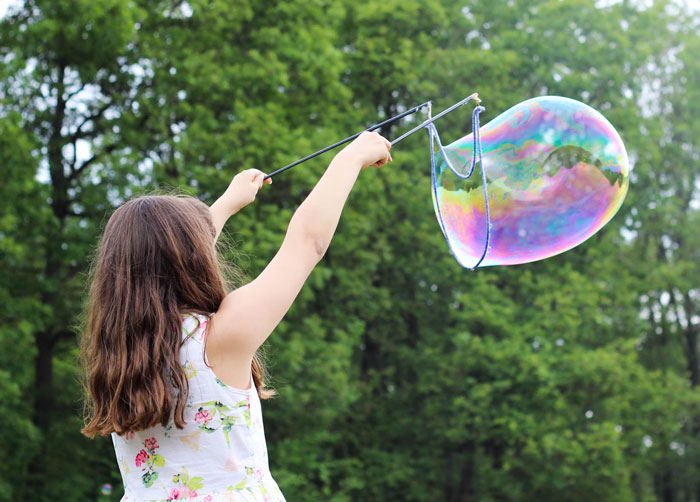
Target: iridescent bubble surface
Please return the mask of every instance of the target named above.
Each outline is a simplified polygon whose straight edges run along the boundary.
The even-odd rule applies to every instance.
[[[481,266],[521,264],[543,259],[566,251],[588,239],[610,220],[620,207],[627,192],[629,170],[627,153],[620,137],[614,128],[599,112],[580,102],[564,97],[546,96],[528,100],[509,109],[480,129],[483,155],[483,165],[489,202],[491,226],[490,245]],[[473,150],[473,138],[471,134],[445,146],[436,154],[433,193],[433,202],[445,236],[456,259],[465,267],[474,268],[484,251],[487,225],[486,207],[479,164],[470,179],[462,179],[454,173],[467,174],[471,165]]]

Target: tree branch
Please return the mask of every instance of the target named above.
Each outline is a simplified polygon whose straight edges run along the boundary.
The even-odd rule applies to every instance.
[[[95,154],[91,157],[82,163],[79,167],[72,169],[70,174],[68,178],[71,182],[75,181],[86,169],[104,155],[110,153],[119,147],[118,143],[114,143],[105,147],[99,152]]]
[[[112,102],[104,104],[94,113],[85,117],[78,127],[74,133],[66,137],[67,143],[75,142],[79,139],[83,138],[88,133],[82,134],[82,128],[89,122],[94,121],[100,118],[109,107],[112,106]]]
[[[65,101],[67,102],[82,91],[83,90],[84,90],[86,84],[84,83],[75,91],[70,93],[66,96]]]

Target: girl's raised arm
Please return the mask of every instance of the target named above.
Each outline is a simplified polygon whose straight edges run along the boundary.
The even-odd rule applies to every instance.
[[[391,160],[390,150],[391,144],[377,133],[366,132],[362,134],[335,157],[317,184],[292,217],[284,240],[278,252],[261,274],[255,280],[229,293],[212,319],[207,342],[207,354],[213,366],[223,363],[244,363],[250,360],[255,352],[277,326],[290,307],[310,273],[326,252],[336,228],[346,200],[361,170],[369,166],[380,167]],[[242,373],[246,380],[248,373]]]

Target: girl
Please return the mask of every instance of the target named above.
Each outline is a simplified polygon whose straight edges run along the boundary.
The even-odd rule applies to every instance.
[[[260,402],[274,393],[265,387],[263,367],[257,351],[285,315],[313,268],[325,253],[336,228],[343,207],[361,169],[372,165],[379,167],[391,161],[390,143],[376,133],[363,133],[335,157],[311,193],[294,213],[281,248],[260,275],[250,283],[227,294],[215,251],[215,241],[228,218],[256,198],[265,174],[252,168],[235,176],[228,189],[210,208],[192,197],[146,196],[131,200],[113,212],[99,244],[90,292],[81,352],[87,375],[88,424],[81,431],[89,437],[111,434],[124,485],[124,502],[187,500],[191,502],[285,501],[269,471]]]

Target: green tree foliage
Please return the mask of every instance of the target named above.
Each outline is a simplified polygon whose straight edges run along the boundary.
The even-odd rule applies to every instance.
[[[561,94],[585,101],[603,112],[620,131],[634,165],[631,193],[620,213],[604,230],[575,250],[539,263],[466,273],[450,256],[432,212],[426,136],[417,134],[397,147],[391,166],[363,173],[347,205],[335,241],[266,347],[279,397],[264,406],[272,471],[289,500],[446,501],[602,500],[640,502],[700,501],[700,439],[698,341],[698,151],[700,82],[698,16],[671,3],[517,0],[287,1],[283,2],[227,1],[26,0],[0,22],[0,266],[0,298],[4,306],[0,337],[0,458],[0,499],[96,500],[102,482],[120,483],[109,441],[81,439],[75,339],[90,255],[108,211],[130,196],[160,185],[176,186],[211,203],[238,170],[249,167],[272,170],[383,118],[431,98],[436,110],[477,91],[485,102],[484,122],[521,100],[540,94]],[[259,272],[280,245],[289,217],[331,159],[327,154],[280,176],[226,228],[236,245],[230,256],[250,277]],[[469,111],[461,109],[438,124],[445,142],[464,135]],[[416,116],[381,132],[391,137],[420,119]]]
[[[0,253],[3,270],[13,272],[0,275],[0,301],[3,305],[3,320],[0,331],[0,420],[8,425],[0,433],[0,455],[4,460],[0,466],[0,493],[13,493],[12,480],[17,478],[18,472],[25,476],[28,463],[36,451],[38,437],[36,428],[32,422],[32,406],[25,394],[33,379],[33,358],[36,352],[32,342],[33,317],[44,309],[40,296],[31,286],[36,280],[37,263],[31,261],[31,248],[40,237],[41,229],[28,223],[43,220],[43,210],[35,202],[46,198],[46,190],[33,179],[37,161],[32,154],[36,146],[29,135],[10,120],[1,120],[0,125],[0,163],[3,167],[0,173]],[[19,117],[7,116],[16,122]]]

